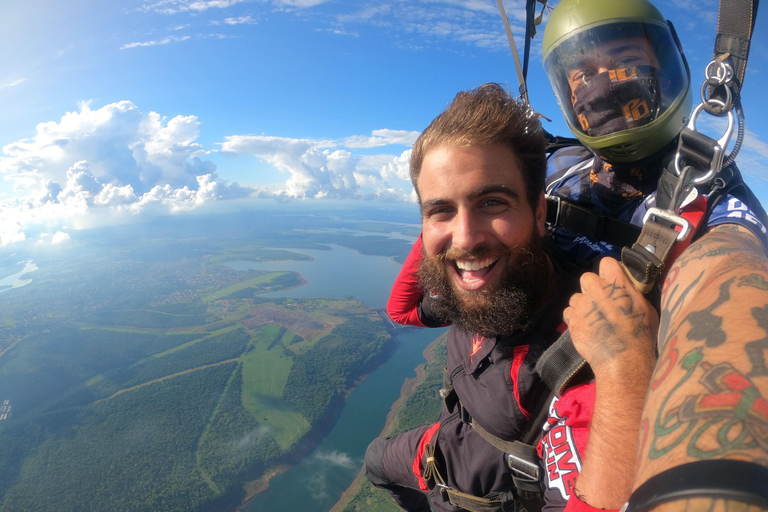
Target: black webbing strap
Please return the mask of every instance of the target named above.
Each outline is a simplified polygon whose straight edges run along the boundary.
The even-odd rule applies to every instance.
[[[722,500],[729,500],[768,509],[768,468],[751,462],[725,459],[697,461],[673,467],[651,478],[633,492],[628,502],[622,507],[621,512],[646,512],[666,502],[699,498],[706,498]]]
[[[636,241],[640,233],[640,228],[636,226],[605,215],[597,210],[585,207],[554,196],[547,196],[547,224],[553,227],[563,227],[579,234],[589,236],[592,240],[606,242],[619,247],[628,246]]]
[[[759,0],[720,0],[718,27],[718,32],[715,43],[714,56],[716,61],[720,59],[727,59],[733,68],[734,76],[728,81],[733,97],[731,105],[739,103],[739,95],[744,80],[751,39],[755,23]],[[728,110],[726,94],[724,88],[710,85],[709,97],[721,100],[723,107],[711,103],[705,107],[712,115],[720,115],[723,109]]]
[[[458,508],[473,512],[513,512],[516,498],[515,492],[493,492],[483,497],[474,496],[457,490],[447,485],[440,472],[438,462],[439,457],[438,438],[439,429],[433,436],[432,441],[425,446],[425,455],[426,459],[423,477],[430,487],[435,486],[443,498]],[[446,422],[456,417],[452,416]],[[539,512],[535,509],[530,512]]]
[[[537,372],[545,383],[553,392],[559,396],[581,370],[587,367],[586,362],[576,350],[571,339],[569,331],[566,332],[544,352],[537,362],[536,367]]]

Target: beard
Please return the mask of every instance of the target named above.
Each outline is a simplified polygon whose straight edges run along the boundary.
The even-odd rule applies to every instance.
[[[542,242],[534,233],[525,245],[509,248],[502,254],[481,247],[469,253],[462,251],[450,251],[433,256],[423,256],[418,273],[419,284],[425,296],[433,297],[430,305],[432,312],[445,324],[451,324],[465,331],[481,333],[490,337],[513,333],[527,326],[533,312],[540,306],[545,295],[549,290],[550,269],[549,260],[544,251]],[[499,258],[495,265],[506,265],[504,272],[497,284],[477,291],[466,291],[454,286],[448,275],[448,265],[453,265],[456,259],[472,257],[480,260],[493,254]]]

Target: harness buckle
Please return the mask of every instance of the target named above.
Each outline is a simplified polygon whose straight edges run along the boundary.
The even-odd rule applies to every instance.
[[[725,151],[733,133],[736,119],[732,109],[727,112],[728,125],[720,139],[718,139],[712,148],[712,155],[709,168],[704,175],[690,180],[695,186],[710,181],[722,168],[725,157]],[[694,108],[686,128],[695,132],[696,130],[696,119],[705,107],[705,103],[701,103]],[[675,170],[678,176],[682,174],[681,161],[681,153],[678,148],[674,161]],[[725,107],[725,103],[712,97],[709,102]]]
[[[535,483],[539,482],[540,478],[540,467],[536,464],[517,456],[507,453],[507,463],[515,477],[516,478],[526,482]]]
[[[648,209],[643,219],[643,225],[652,217],[658,217],[667,221],[680,227],[681,229],[677,236],[677,240],[681,241],[686,239],[691,229],[691,225],[690,222],[681,216],[674,213],[668,210],[664,210],[654,207]]]

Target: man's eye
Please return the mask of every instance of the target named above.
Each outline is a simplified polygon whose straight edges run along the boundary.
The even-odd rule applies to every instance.
[[[500,210],[505,208],[507,204],[505,201],[498,199],[487,199],[481,203],[481,208],[487,211],[493,211]]]
[[[451,212],[452,212],[451,208],[445,207],[438,207],[430,209],[426,212],[426,218],[433,218],[439,220],[446,217],[450,216]]]

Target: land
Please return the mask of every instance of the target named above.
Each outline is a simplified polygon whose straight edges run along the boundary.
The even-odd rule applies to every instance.
[[[301,248],[327,249],[323,241],[401,260],[410,245],[381,236],[329,235],[339,216],[307,218],[278,213],[260,221],[233,225],[232,218],[198,218],[188,226],[178,221],[167,227],[133,226],[122,231],[90,231],[62,253],[47,253],[36,247],[3,257],[34,260],[39,269],[25,276],[32,283],[0,294],[0,397],[14,408],[0,423],[0,511],[149,510],[177,511],[234,510],[247,496],[266,487],[270,476],[292,464],[311,449],[311,440],[332,425],[351,389],[386,357],[392,340],[378,312],[351,298],[264,298],[262,294],[299,287],[305,282],[296,272],[239,271],[226,265],[230,260],[283,261],[307,259]],[[358,219],[347,224],[356,231],[374,221]],[[317,234],[295,232],[296,224],[306,227],[316,224]]]

